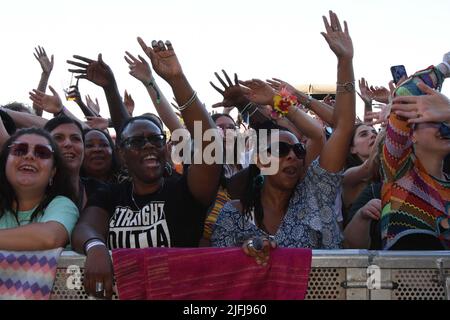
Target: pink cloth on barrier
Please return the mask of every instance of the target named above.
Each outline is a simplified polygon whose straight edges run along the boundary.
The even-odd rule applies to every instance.
[[[57,264],[63,248],[41,251],[8,251],[0,250],[0,300],[49,300],[56,275]]]
[[[145,249],[117,249],[112,251],[114,269],[119,298],[125,300],[141,299],[158,300],[295,300],[304,299],[308,285],[309,274],[311,267],[312,251],[308,249],[299,249],[279,248],[272,250],[268,265],[264,267],[257,265],[255,259],[245,255],[241,248],[149,248]]]

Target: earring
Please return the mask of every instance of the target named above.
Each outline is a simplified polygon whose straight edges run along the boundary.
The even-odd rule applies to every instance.
[[[253,182],[255,187],[262,187],[262,186],[264,183],[264,179],[265,179],[263,175],[260,174],[254,178]]]
[[[172,166],[167,162],[166,162],[164,170],[164,177],[170,177],[172,175],[173,171]]]
[[[49,181],[49,186],[51,187],[53,184],[53,177],[51,177]]]

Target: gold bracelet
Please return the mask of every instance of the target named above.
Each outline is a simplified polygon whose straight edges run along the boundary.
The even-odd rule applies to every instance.
[[[337,87],[336,88],[336,93],[347,93],[345,92],[354,93],[355,91],[355,80],[351,81],[343,83],[336,83]]]

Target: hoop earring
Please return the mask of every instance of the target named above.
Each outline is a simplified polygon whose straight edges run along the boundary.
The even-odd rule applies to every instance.
[[[164,170],[164,172],[163,176],[165,177],[169,177],[173,174],[173,170],[171,165],[167,162],[166,162]]]

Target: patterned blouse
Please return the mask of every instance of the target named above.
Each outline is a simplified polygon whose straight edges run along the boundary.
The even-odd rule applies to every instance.
[[[334,204],[337,192],[342,180],[342,173],[330,173],[320,167],[318,158],[310,165],[304,179],[298,183],[290,200],[287,211],[275,235],[271,235],[279,247],[296,247],[318,249],[340,249],[343,237],[337,221],[337,216],[334,210]],[[228,201],[220,212],[211,238],[212,246],[221,247],[241,246],[244,241],[255,236],[270,236],[255,225],[253,219],[247,219]]]

